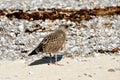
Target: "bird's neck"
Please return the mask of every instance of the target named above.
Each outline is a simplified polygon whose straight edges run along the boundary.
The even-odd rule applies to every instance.
[[[66,37],[66,32],[64,30],[58,29],[60,30],[56,30],[56,33],[59,33],[59,35],[64,35],[62,36]]]
[[[66,30],[62,28],[58,29],[62,31],[63,31],[65,34]]]

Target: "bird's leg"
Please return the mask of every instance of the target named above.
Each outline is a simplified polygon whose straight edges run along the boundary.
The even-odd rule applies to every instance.
[[[57,61],[57,54],[55,54],[55,64],[57,65],[58,64]]]
[[[65,65],[59,64],[58,63],[57,58],[57,54],[55,54],[55,65],[63,66]]]
[[[51,53],[49,53],[50,55],[50,63],[49,61],[48,65],[52,64],[52,57]]]
[[[58,64],[57,58],[57,54],[55,54],[55,65],[61,66],[65,66],[62,64]]]

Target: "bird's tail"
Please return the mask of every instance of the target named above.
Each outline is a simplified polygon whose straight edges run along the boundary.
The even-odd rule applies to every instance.
[[[36,55],[37,54],[35,50],[34,50],[27,56]]]

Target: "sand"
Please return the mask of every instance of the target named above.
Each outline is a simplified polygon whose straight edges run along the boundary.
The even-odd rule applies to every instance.
[[[78,60],[76,59],[65,58],[60,61],[59,60],[59,64],[63,64],[65,66],[52,65],[44,64],[40,64],[31,66],[27,66],[31,63],[23,60],[7,61],[0,61],[0,80],[119,80],[120,78],[120,56],[98,56],[100,57],[96,57],[82,58]]]

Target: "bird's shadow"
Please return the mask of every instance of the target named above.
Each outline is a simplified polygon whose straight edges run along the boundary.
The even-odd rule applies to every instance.
[[[43,58],[35,61],[29,64],[29,66],[39,65],[40,64],[48,64],[50,61],[50,57],[48,56],[44,56]],[[57,61],[60,61],[62,59],[63,55],[57,55]],[[52,62],[55,63],[55,56],[52,57]]]

